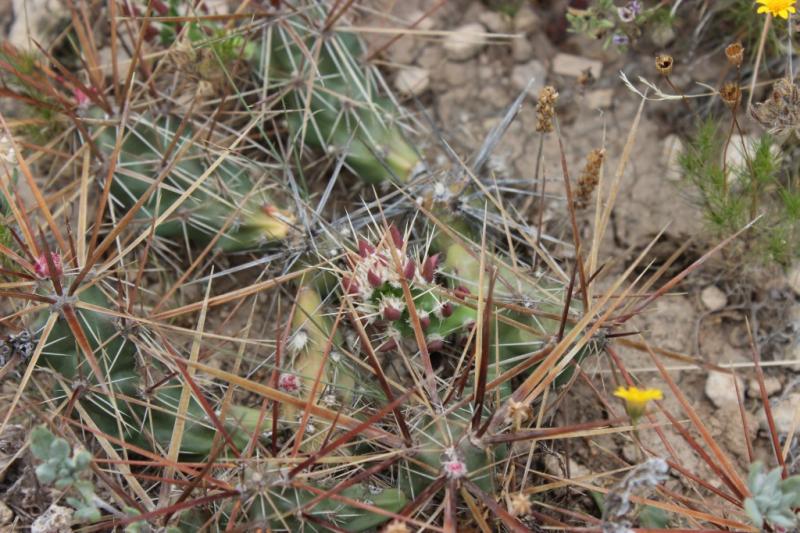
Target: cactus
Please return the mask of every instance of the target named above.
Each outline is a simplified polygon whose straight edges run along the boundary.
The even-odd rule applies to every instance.
[[[163,370],[162,366],[137,346],[137,334],[123,321],[116,321],[108,314],[78,308],[76,312],[83,327],[88,329],[86,335],[106,382],[99,383],[83,355],[67,321],[62,316],[57,320],[49,336],[39,364],[53,369],[75,390],[81,391],[93,421],[102,432],[144,449],[155,450],[168,447],[175,422],[174,411],[181,389],[179,379],[171,379],[163,383],[157,383]],[[203,456],[209,453],[216,432],[204,422],[208,416],[197,402],[193,399],[187,412],[188,420],[181,445],[181,452],[188,455]],[[104,309],[113,309],[110,297],[96,284],[79,292],[77,298],[79,302]],[[234,432],[233,438],[241,447],[247,442],[245,434]],[[113,398],[104,393],[100,385],[105,385],[114,394]],[[55,390],[54,396],[61,396],[72,392]],[[47,318],[43,313],[41,324]]]
[[[196,188],[178,208],[175,214],[156,228],[156,235],[167,238],[187,238],[192,241],[206,243],[220,232],[217,244],[224,252],[258,248],[271,241],[285,239],[291,230],[294,218],[291,214],[277,206],[268,194],[268,184],[257,181],[255,177],[259,171],[256,164],[230,156],[222,161],[200,187]],[[156,191],[150,194],[140,212],[141,217],[148,219],[161,216],[176,203],[182,194],[195,184],[198,179],[210,171],[211,166],[205,162],[204,155],[192,139],[191,128],[187,125],[179,134],[180,120],[167,116],[156,120],[140,117],[134,126],[118,131],[110,127],[103,127],[99,134],[98,145],[108,157],[114,153],[116,136],[123,136],[111,190],[114,200],[126,207],[132,206],[146,194],[153,180],[169,166],[169,172]],[[235,213],[236,219],[228,220]]]
[[[59,317],[51,332],[39,363],[54,370],[77,391],[81,391],[81,399],[94,424],[106,434],[143,449],[155,451],[169,447],[175,423],[174,411],[180,397],[181,383],[177,378],[165,380],[160,378],[166,369],[139,348],[143,332],[98,311],[87,311],[79,307],[76,312],[99,364],[113,397],[104,393],[84,359],[65,319]],[[296,376],[295,390],[288,379],[278,385],[285,392],[307,395],[319,372],[323,369],[315,400],[323,404],[339,404],[349,409],[355,384],[353,370],[337,355],[326,362],[328,340],[338,341],[327,318],[318,316],[320,298],[312,286],[300,285],[292,331],[293,338],[304,337],[286,363],[287,371],[282,376]],[[241,498],[255,501],[246,519],[256,522],[268,521],[275,530],[297,522],[293,509],[311,502],[308,513],[343,523],[349,532],[366,530],[386,520],[385,516],[363,508],[353,507],[333,498],[316,498],[325,485],[311,483],[308,488],[299,488],[280,477],[282,470],[278,469],[273,475],[263,477],[251,476],[244,482]],[[187,420],[180,448],[181,456],[201,458],[211,453],[218,429],[209,424],[203,407],[193,398],[186,413]],[[366,484],[356,484],[337,494],[393,512],[398,511],[406,502],[404,494],[394,488],[371,492]],[[235,404],[229,411],[225,428],[237,449],[245,449],[259,417],[259,410]],[[57,452],[42,468],[42,475],[50,479],[50,471],[72,475],[73,470],[86,463],[84,454],[69,460],[63,452],[61,441],[56,441]],[[111,308],[111,301],[102,288],[94,284],[78,292],[78,302],[98,308]],[[261,428],[268,431],[299,427],[301,409],[288,405],[283,405],[279,428],[272,428],[269,418],[263,420]],[[318,423],[315,428],[303,427],[311,437],[304,443],[304,450],[318,449],[330,426]],[[77,465],[71,470],[60,466],[66,460]],[[96,520],[97,516],[88,514],[83,518]],[[64,395],[56,389],[55,396]],[[310,531],[323,531],[312,527]]]
[[[479,382],[479,371],[462,370],[447,380],[447,394],[439,393],[423,402],[412,402],[408,415],[413,451],[398,469],[398,485],[410,501],[432,489],[434,484],[468,481],[471,491],[480,491],[494,499],[501,486],[499,477],[510,452],[506,439],[483,436],[484,424],[494,414],[489,405],[507,402],[509,406],[504,423],[516,431],[531,414],[528,406],[513,399],[511,379],[498,383],[494,392],[488,394],[482,387],[527,358],[557,336],[561,321],[554,318],[564,311],[565,286],[539,284],[517,275],[498,258],[488,258],[488,263],[499,263],[498,282],[492,285],[489,273],[484,274],[482,286],[480,253],[468,250],[468,241],[440,235],[432,241],[439,253],[416,253],[395,226],[390,226],[381,239],[370,242],[364,239],[358,241],[357,250],[348,256],[349,267],[341,280],[343,291],[373,333],[374,345],[389,359],[405,344],[407,354],[417,351],[417,319],[428,352],[445,352],[454,348],[458,352],[478,322],[478,311],[472,296],[482,292],[485,301],[491,288],[493,303],[511,303],[522,299],[537,312],[528,314],[491,306],[486,331],[489,335],[485,381]],[[455,392],[463,372],[469,372],[461,393]],[[409,304],[403,285],[407,285],[413,307]],[[431,412],[428,404],[442,404]],[[577,358],[590,352],[588,347]]]
[[[375,184],[389,180],[408,181],[420,161],[416,151],[408,144],[397,122],[401,112],[391,99],[379,96],[378,73],[362,64],[364,48],[358,37],[352,33],[333,31],[325,27],[329,15],[320,3],[310,2],[297,14],[281,18],[263,30],[260,45],[252,59],[256,73],[266,86],[286,93],[282,99],[283,113],[291,140],[301,148],[306,146],[343,156],[346,166],[364,182]]]

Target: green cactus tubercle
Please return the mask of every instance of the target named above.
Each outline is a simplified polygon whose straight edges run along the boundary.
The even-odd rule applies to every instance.
[[[233,156],[224,159],[169,217],[156,227],[156,236],[179,239],[186,237],[194,243],[206,243],[219,234],[217,245],[224,251],[234,251],[258,248],[269,242],[287,238],[295,218],[277,206],[267,193],[268,186],[255,178],[258,169],[252,164],[245,164]],[[200,177],[207,175],[216,157],[209,157],[193,141],[190,126],[178,132],[180,122],[177,118],[167,117],[152,121],[143,116],[136,124],[120,132],[107,125],[98,133],[97,144],[108,157],[114,153],[117,135],[123,135],[111,190],[114,201],[129,209],[146,193],[155,179],[169,167],[169,172],[138,213],[139,218],[148,221],[165,214]]]
[[[400,111],[390,99],[380,96],[374,73],[361,63],[364,49],[357,35],[344,32],[325,32],[309,24],[308,19],[323,24],[324,17],[289,18],[265,30],[261,50],[252,56],[256,71],[271,85],[286,85],[286,93],[282,100],[290,136],[297,144],[325,151],[342,152],[348,167],[363,181],[374,184],[389,180],[408,181],[420,160],[416,152],[406,140],[397,122]]]

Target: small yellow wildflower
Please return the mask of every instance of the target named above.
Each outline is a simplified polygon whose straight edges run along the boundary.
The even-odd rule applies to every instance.
[[[645,412],[647,404],[653,400],[661,400],[663,397],[662,391],[658,389],[641,389],[634,386],[630,387],[618,387],[614,395],[626,401],[626,410],[628,414],[635,423]]]
[[[790,14],[794,14],[796,11],[796,0],[756,0],[757,4],[761,4],[756,13],[766,13],[786,19],[788,19]]]

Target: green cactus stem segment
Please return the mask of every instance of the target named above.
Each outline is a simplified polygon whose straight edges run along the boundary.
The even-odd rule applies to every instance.
[[[260,51],[251,58],[261,78],[272,87],[285,87],[286,94],[282,100],[290,136],[298,147],[309,147],[336,155],[343,155],[347,167],[365,182],[375,184],[392,180],[402,182],[409,181],[420,161],[418,154],[406,140],[397,122],[400,111],[392,100],[380,96],[375,73],[362,63],[364,48],[359,38],[353,33],[321,31],[327,15],[322,10],[305,12],[303,17],[290,17],[266,29]]]
[[[286,239],[295,221],[294,216],[278,207],[267,192],[267,188],[254,178],[258,172],[254,165],[243,162],[232,156],[222,161],[204,183],[190,194],[168,219],[156,228],[156,236],[178,239],[187,238],[191,241],[204,244],[218,236],[217,245],[224,251],[235,251],[258,248],[270,242]],[[154,179],[162,173],[167,165],[172,165],[168,174],[148,199],[138,214],[139,218],[149,221],[161,216],[177,202],[183,193],[191,187],[199,177],[205,175],[210,167],[203,152],[193,141],[190,126],[178,134],[179,120],[170,116],[153,121],[141,116],[137,123],[121,132],[106,126],[98,135],[97,144],[107,156],[114,154],[116,135],[124,135],[117,161],[111,190],[113,202],[129,209],[147,192]]]

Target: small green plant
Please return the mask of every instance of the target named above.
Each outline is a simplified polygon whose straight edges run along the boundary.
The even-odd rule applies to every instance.
[[[772,134],[762,134],[752,146],[743,136],[731,138],[722,133],[722,129],[716,121],[708,119],[699,126],[679,160],[684,180],[689,184],[695,199],[701,205],[710,230],[715,237],[732,234],[761,215],[759,222],[745,238],[748,255],[759,261],[788,265],[800,254],[800,249],[796,237],[800,231],[800,192],[796,190],[792,182],[783,177],[781,158]],[[745,156],[742,164],[725,164],[724,153],[737,150]],[[733,146],[733,142],[740,142],[741,146]]]
[[[623,51],[632,43],[641,38],[646,29],[650,29],[652,33],[658,31],[671,31],[672,20],[668,9],[660,4],[649,8],[644,6],[642,0],[630,0],[625,5],[620,7],[615,4],[613,0],[596,0],[592,6],[587,9],[581,9],[569,8],[566,16],[572,33],[582,34],[602,41],[604,49],[614,45],[618,50]]]
[[[40,483],[47,485],[51,485],[56,489],[69,493],[77,494],[77,496],[67,496],[66,501],[76,510],[75,517],[79,522],[94,522],[100,519],[101,513],[95,503],[94,485],[86,476],[92,457],[88,451],[81,449],[74,450],[71,454],[71,447],[65,439],[54,436],[45,426],[41,425],[34,428],[31,434],[31,451],[36,458],[44,462],[36,467],[36,476]]]
[[[763,529],[766,525],[783,528],[794,528],[798,526],[798,518],[794,510],[800,506],[800,475],[796,475],[785,478],[782,477],[782,467],[777,467],[766,473],[762,462],[754,462],[750,467],[746,485],[752,495],[744,500],[744,508],[751,521],[758,527]]]

